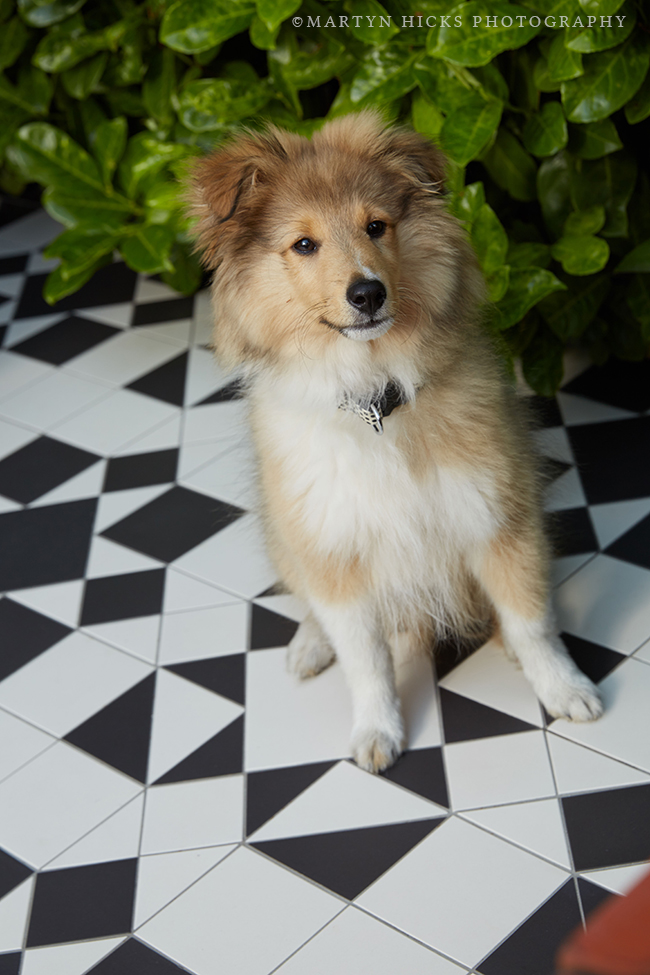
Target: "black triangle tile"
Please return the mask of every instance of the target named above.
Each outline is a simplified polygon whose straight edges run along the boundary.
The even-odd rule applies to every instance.
[[[569,426],[567,430],[585,494],[589,505],[642,498],[650,496],[650,466],[647,462],[647,445],[650,434],[650,415],[635,418]]]
[[[554,427],[563,425],[562,416],[556,400],[541,396],[531,396],[524,399],[536,425],[542,427]]]
[[[2,633],[2,653],[0,657],[0,681],[61,640],[73,631],[70,628],[8,598],[0,598],[0,633]]]
[[[582,672],[586,674],[593,682],[598,683],[614,669],[618,664],[627,659],[626,655],[583,639],[572,634],[562,633],[561,637],[572,658]]]
[[[211,739],[202,745],[156,781],[157,785],[242,773],[243,763],[243,749],[244,715],[242,714]]]
[[[300,625],[295,621],[254,603],[252,609],[250,645],[251,650],[286,646],[291,640]]]
[[[420,821],[387,825],[254,843],[250,844],[274,859],[349,900],[353,899],[385,872],[445,820],[439,818]]]
[[[14,345],[12,350],[27,356],[56,365],[60,365],[120,333],[121,329],[73,315]]]
[[[129,384],[127,388],[173,405],[182,406],[184,402],[188,359],[188,352],[182,354]]]
[[[77,309],[128,302],[132,300],[138,273],[132,271],[124,262],[114,262],[101,267],[93,276],[91,280],[76,292],[59,300],[54,307],[48,305],[43,297],[43,290],[48,272],[29,275],[25,283],[15,318],[24,318],[50,314],[62,311],[73,311]]]
[[[191,318],[193,314],[194,297],[184,297],[164,299],[159,301],[149,301],[138,304],[135,309],[132,322],[132,326],[142,326]]]
[[[110,458],[107,465],[103,488],[103,492],[109,492],[175,481],[178,461],[179,448],[163,450]]]
[[[154,615],[160,612],[162,607],[165,578],[165,570],[161,568],[125,574],[90,579],[86,581],[80,625],[85,626],[118,620]]]
[[[441,747],[432,747],[404,752],[392,767],[381,773],[382,776],[397,784],[406,788],[413,792],[442,806],[449,807],[449,801],[447,784]]]
[[[561,800],[576,871],[580,871],[640,862],[650,858],[650,832],[647,827],[650,820],[650,785],[647,784],[564,797]]]
[[[175,963],[159,954],[135,938],[131,938],[124,942],[114,951],[89,970],[88,975],[187,975],[187,969],[178,967]]]
[[[650,570],[650,514],[635,525],[606,548],[605,554]]]
[[[41,436],[0,461],[0,493],[22,504],[28,504],[82,472],[94,464],[100,459],[98,455],[46,436]]]
[[[33,871],[23,863],[0,848],[0,898],[2,898],[26,879]]]
[[[201,686],[242,705],[245,703],[245,676],[246,654],[241,652],[236,654],[187,662],[179,664],[169,665],[165,668]]]
[[[612,896],[619,896],[619,895],[605,889],[583,877],[577,877],[579,897],[582,903],[585,919],[588,920],[590,914],[598,908],[601,904]]]
[[[545,458],[543,462],[543,472],[545,480],[548,483],[554,482],[567,471],[571,469],[573,465],[553,458]]]
[[[555,556],[566,556],[599,551],[599,545],[593,527],[589,513],[588,508],[583,507],[548,512],[546,518],[549,528],[549,532],[553,545]]]
[[[26,945],[30,947],[100,938],[129,932],[131,928],[137,869],[137,858],[127,859],[41,872],[37,877]]]
[[[12,952],[0,954],[0,975],[18,975],[21,961],[22,959],[22,952]]]
[[[0,258],[0,275],[13,274],[24,272],[30,255],[26,254],[21,254],[8,257]],[[0,202],[0,214],[4,208],[5,201]],[[2,226],[3,222],[0,216],[0,226]]]
[[[450,691],[445,688],[440,688],[440,697],[446,744],[456,742],[534,730],[534,726],[512,716]]]
[[[151,674],[69,733],[65,740],[91,754],[124,773],[141,782],[145,782],[148,761],[155,681],[155,674]]]
[[[236,399],[240,399],[244,397],[244,389],[241,381],[235,380],[215,392],[194,405],[200,406],[230,401]]]
[[[247,779],[247,817],[246,832],[249,836],[335,765],[335,761],[317,763],[258,771],[248,772]]]
[[[476,967],[480,975],[548,975],[555,970],[554,961],[557,950],[568,935],[582,923],[576,889],[573,879],[569,879],[494,951]]]
[[[491,633],[490,627],[486,627],[484,632],[479,633],[474,637],[461,637],[454,636],[435,642],[433,654],[433,660],[438,680],[441,680],[449,673],[480,648],[488,640]]]
[[[564,387],[564,391],[634,412],[642,412],[650,408],[650,363],[647,359],[640,362],[628,362],[611,357],[604,366],[592,366]]]

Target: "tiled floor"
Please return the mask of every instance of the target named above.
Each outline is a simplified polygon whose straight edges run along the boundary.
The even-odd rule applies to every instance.
[[[650,364],[589,369],[571,381],[546,409],[538,438],[553,467],[549,497],[560,554],[555,567],[557,613],[569,647],[582,667],[601,684],[608,710],[593,726],[547,721],[521,674],[489,643],[460,662],[452,653],[404,667],[399,674],[411,748],[387,774],[374,778],[348,761],[349,700],[338,666],[301,685],[284,672],[284,649],[303,610],[291,596],[274,594],[275,575],[263,552],[251,494],[251,459],[240,398],[212,361],[207,297],[185,299],[115,263],[54,310],[39,297],[47,264],[38,251],[58,229],[40,211],[19,219],[5,209],[0,237],[0,580],[0,736],[0,975],[218,975],[396,975],[550,975],[555,946],[608,893],[631,885],[650,853]]]

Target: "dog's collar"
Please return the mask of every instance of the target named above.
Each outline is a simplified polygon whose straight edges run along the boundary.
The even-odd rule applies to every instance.
[[[383,434],[383,425],[382,420],[388,416],[395,408],[408,402],[403,390],[399,385],[389,381],[382,393],[377,393],[371,400],[356,400],[347,393],[339,404],[339,409],[349,411],[360,417],[373,428],[378,435]]]

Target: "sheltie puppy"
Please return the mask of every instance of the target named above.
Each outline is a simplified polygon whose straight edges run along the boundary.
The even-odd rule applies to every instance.
[[[353,700],[352,752],[360,767],[377,773],[395,762],[404,745],[404,729],[395,683],[394,660],[430,648],[441,634],[473,632],[490,621],[508,656],[519,664],[549,714],[581,722],[597,718],[603,710],[595,685],[577,669],[556,633],[548,604],[548,551],[542,528],[538,480],[520,410],[478,323],[484,293],[481,275],[464,230],[448,210],[443,194],[444,160],[437,149],[412,131],[384,126],[376,114],[367,112],[330,121],[311,140],[271,128],[260,134],[246,134],[197,163],[190,189],[199,247],[214,278],[215,350],[222,365],[244,372],[261,489],[263,522],[269,552],[285,585],[307,603],[310,611],[288,647],[288,669],[303,679],[318,674],[338,657]]]

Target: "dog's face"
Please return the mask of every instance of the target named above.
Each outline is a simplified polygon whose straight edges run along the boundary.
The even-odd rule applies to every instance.
[[[259,358],[302,354],[311,358],[323,355],[337,343],[376,341],[388,332],[412,331],[420,301],[413,296],[423,256],[436,259],[429,283],[444,296],[458,287],[458,231],[441,202],[443,159],[436,149],[415,133],[385,128],[374,113],[364,113],[330,122],[310,140],[276,130],[246,136],[201,161],[193,176],[193,212],[198,218],[197,233],[207,267],[215,269],[214,293],[217,319],[216,347],[228,364]]]

